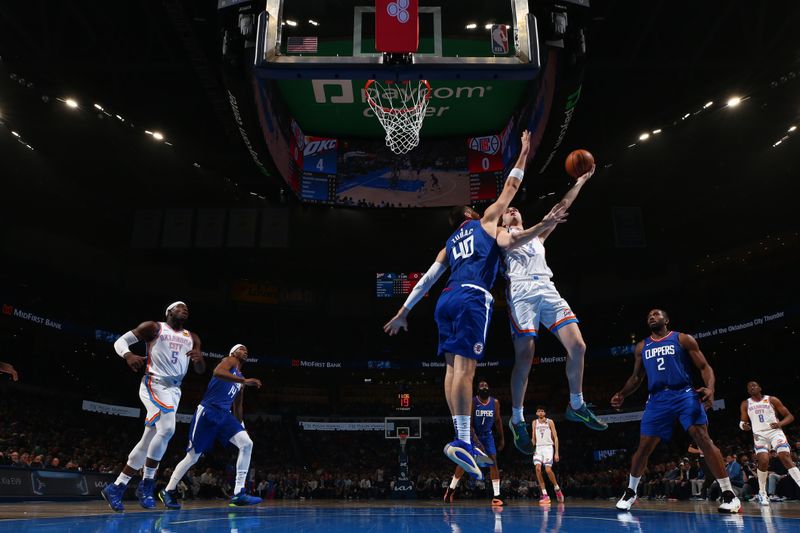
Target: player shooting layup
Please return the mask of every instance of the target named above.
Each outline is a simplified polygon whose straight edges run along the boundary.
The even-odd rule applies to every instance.
[[[456,207],[451,213],[451,222],[456,229],[438,255],[434,263],[417,284],[400,310],[383,328],[390,335],[396,334],[400,328],[407,329],[407,316],[414,305],[450,265],[451,273],[448,283],[438,300],[435,313],[439,334],[438,353],[446,358],[445,396],[456,426],[457,438],[445,446],[445,455],[477,480],[483,478],[476,457],[486,466],[492,463],[486,456],[473,447],[471,440],[471,391],[477,361],[483,358],[487,332],[493,305],[493,297],[489,291],[494,284],[501,256],[496,240],[498,223],[520,186],[530,146],[528,131],[522,134],[520,155],[496,202],[489,206],[482,217],[469,206]],[[563,208],[559,207],[550,212],[541,224],[548,227],[563,221]]]

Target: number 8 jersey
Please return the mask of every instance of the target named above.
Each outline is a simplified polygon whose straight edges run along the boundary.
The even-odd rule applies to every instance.
[[[486,290],[490,290],[495,281],[501,258],[501,253],[494,236],[489,235],[483,228],[479,220],[469,220],[464,223],[449,238],[446,245],[446,251],[451,273],[448,284],[456,283],[475,284]]]
[[[690,360],[688,353],[679,343],[679,332],[673,331],[661,339],[655,339],[651,336],[645,339],[642,350],[642,360],[648,379],[648,389],[651,394],[663,390],[679,390],[691,386],[691,379],[689,374]]]

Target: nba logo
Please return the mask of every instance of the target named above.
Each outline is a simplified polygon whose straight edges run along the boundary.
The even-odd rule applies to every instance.
[[[496,24],[491,26],[492,53],[496,55],[505,55],[509,53],[508,33],[506,25],[498,25]]]

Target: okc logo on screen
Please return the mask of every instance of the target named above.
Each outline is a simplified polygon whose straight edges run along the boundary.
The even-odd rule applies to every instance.
[[[477,137],[471,139],[469,146],[471,150],[490,155],[498,153],[500,146],[500,139],[496,134],[491,136]]]
[[[409,14],[408,10],[409,4],[409,0],[398,0],[395,2],[390,2],[387,6],[387,12],[389,16],[397,18],[398,22],[404,24],[408,22],[409,18]]]

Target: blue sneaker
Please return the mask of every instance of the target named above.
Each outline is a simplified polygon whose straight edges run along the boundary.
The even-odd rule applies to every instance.
[[[126,489],[126,485],[109,484],[104,488],[102,489],[101,494],[113,511],[120,512],[124,512],[124,506],[122,502],[123,496]]]
[[[241,506],[246,506],[259,504],[263,500],[259,497],[253,496],[247,494],[243,488],[241,491],[233,496],[229,504],[230,507]]]
[[[142,508],[147,509],[153,509],[156,507],[156,503],[153,494],[155,483],[155,479],[148,479],[144,478],[139,483],[135,492],[136,497],[137,497]]]
[[[577,410],[572,409],[568,404],[565,416],[566,419],[574,422],[580,422],[584,424],[589,428],[598,431],[603,431],[608,428],[608,424],[599,419],[588,407],[586,403],[582,403],[584,404]]]
[[[508,424],[514,438],[514,446],[522,453],[528,455],[534,455],[534,448],[530,436],[527,431],[527,424],[523,421],[514,424],[510,419]]]
[[[158,494],[159,498],[167,509],[180,509],[181,505],[178,500],[177,496],[177,492],[175,490],[169,491],[163,488]]]
[[[483,474],[476,459],[476,451],[472,444],[457,439],[446,445],[443,451],[447,458],[454,462],[472,477],[477,480],[483,480]]]

